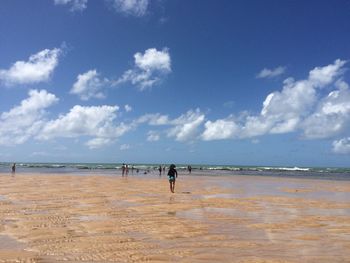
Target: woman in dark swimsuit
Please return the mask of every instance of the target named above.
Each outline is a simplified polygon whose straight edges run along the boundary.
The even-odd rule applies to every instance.
[[[176,168],[175,170],[176,166],[173,164],[171,164],[169,168],[168,175],[170,187],[170,191],[173,193],[174,193],[175,185],[175,181],[178,175]]]

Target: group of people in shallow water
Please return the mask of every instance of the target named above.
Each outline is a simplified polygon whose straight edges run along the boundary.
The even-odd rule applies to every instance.
[[[171,164],[169,167],[168,174],[167,172],[170,188],[170,190],[173,194],[175,191],[175,183],[177,176],[178,178],[178,173],[174,164]],[[129,165],[124,163],[123,163],[122,168],[122,175],[123,177],[128,175],[129,171]],[[164,166],[159,166],[158,170],[159,172],[160,177],[163,171],[164,175],[166,171],[166,167]],[[12,174],[14,174],[16,170],[16,163],[13,163],[13,165],[11,167]],[[187,168],[190,174],[192,169],[191,166],[188,166]],[[131,168],[133,174],[134,169],[135,169],[133,165]],[[137,174],[139,170],[140,169],[136,169]],[[147,174],[148,170],[143,173]]]

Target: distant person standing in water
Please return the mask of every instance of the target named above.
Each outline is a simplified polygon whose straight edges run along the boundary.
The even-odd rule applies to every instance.
[[[175,187],[175,181],[178,175],[176,168],[175,170],[176,166],[173,164],[171,164],[169,168],[168,175],[170,187],[170,191],[173,193],[174,193]]]
[[[162,172],[162,167],[160,165],[158,169],[159,172],[159,176],[161,176]]]
[[[192,168],[189,164],[188,169],[189,174],[191,174]]]
[[[123,163],[122,168],[122,176],[126,175],[125,174],[126,167],[125,163]]]
[[[16,168],[16,163],[13,163],[12,167],[11,168],[12,174],[15,174]]]

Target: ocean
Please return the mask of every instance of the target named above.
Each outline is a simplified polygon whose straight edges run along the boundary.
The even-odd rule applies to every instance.
[[[228,165],[191,165],[192,169],[191,175],[197,175],[226,176],[230,175],[235,176],[243,175],[258,176],[292,177],[297,178],[322,179],[333,180],[343,180],[350,181],[350,168],[324,167],[287,167],[265,166],[250,166]],[[55,174],[60,173],[85,175],[94,174],[121,175],[122,163],[28,163],[16,163],[16,172],[21,173],[50,173]],[[169,164],[138,164],[129,164],[129,175],[137,175],[142,176],[159,174],[158,169],[159,165],[169,167]],[[10,173],[11,169],[12,163],[0,162],[0,173]],[[187,167],[189,166],[182,164],[176,164],[179,174],[185,175],[189,174]]]

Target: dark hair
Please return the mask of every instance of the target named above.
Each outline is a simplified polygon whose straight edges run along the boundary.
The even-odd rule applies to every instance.
[[[177,167],[173,164],[171,164],[170,167],[170,169]]]

